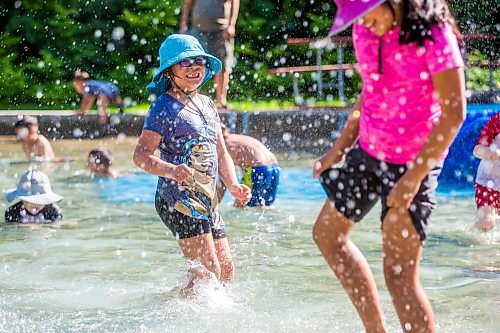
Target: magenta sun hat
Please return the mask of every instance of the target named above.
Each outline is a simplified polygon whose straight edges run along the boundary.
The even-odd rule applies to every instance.
[[[333,0],[337,7],[337,10],[334,21],[329,31],[328,35],[329,37],[339,33],[349,27],[352,23],[360,18],[381,4],[388,0]]]

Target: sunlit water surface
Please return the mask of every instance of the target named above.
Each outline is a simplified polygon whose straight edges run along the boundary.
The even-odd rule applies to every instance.
[[[311,178],[312,157],[298,154],[299,160],[282,162],[283,176],[274,210],[234,209],[230,197],[225,197],[221,210],[224,216],[236,267],[236,279],[225,288],[210,283],[202,287],[198,298],[191,300],[180,297],[178,290],[186,276],[186,265],[174,239],[159,220],[152,203],[157,178],[140,172],[132,166],[131,155],[136,139],[122,137],[103,141],[58,141],[53,143],[57,156],[77,156],[78,161],[45,169],[51,178],[54,191],[65,197],[61,204],[67,224],[59,228],[45,227],[31,228],[0,225],[0,331],[15,332],[84,332],[93,331],[112,332],[363,332],[362,325],[346,295],[324,262],[311,238],[311,229],[325,197],[317,181]],[[421,268],[422,282],[435,310],[440,332],[498,332],[500,326],[499,231],[483,235],[469,227],[475,216],[475,206],[472,198],[457,198],[441,195],[433,217]],[[354,231],[352,238],[367,257],[379,287],[390,332],[401,331],[383,281],[379,206]],[[115,153],[116,167],[131,174],[117,179],[91,179],[85,170],[83,159],[88,150],[99,145],[108,147]],[[20,149],[13,138],[0,138],[0,182],[3,190],[17,186],[18,177],[27,167]],[[0,206],[3,211],[9,204],[2,198]]]

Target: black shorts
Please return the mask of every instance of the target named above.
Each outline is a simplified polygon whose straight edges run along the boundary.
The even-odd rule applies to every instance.
[[[381,221],[383,221],[389,209],[386,203],[387,196],[397,181],[407,170],[407,165],[393,164],[377,160],[357,145],[347,154],[345,163],[339,168],[330,169],[323,172],[320,177],[320,181],[329,198],[334,204],[336,209],[351,221],[358,222],[367,214],[380,198],[382,206]],[[431,213],[436,203],[435,192],[438,184],[437,179],[443,167],[439,166],[432,169],[422,182],[420,187],[411,204],[409,211],[414,225],[419,234],[422,241],[426,239],[426,231]]]
[[[155,199],[155,207],[158,214],[163,222],[177,239],[186,239],[204,234],[211,233],[214,239],[221,239],[226,237],[226,234],[222,220],[219,225],[215,227],[212,220],[208,220],[196,219],[179,212],[168,206],[166,201],[157,193]]]

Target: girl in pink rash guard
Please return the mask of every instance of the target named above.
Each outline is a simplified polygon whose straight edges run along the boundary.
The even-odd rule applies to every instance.
[[[337,14],[329,35],[337,33],[354,22],[353,41],[360,74],[363,81],[362,91],[354,105],[350,116],[341,134],[331,150],[314,163],[314,176],[319,178],[328,196],[313,229],[313,236],[322,254],[348,294],[368,332],[387,332],[373,275],[366,260],[348,236],[354,227],[380,199],[382,212],[383,261],[385,280],[404,332],[435,332],[434,316],[431,305],[419,283],[419,264],[430,214],[435,205],[435,191],[444,156],[464,121],[466,108],[463,63],[457,41],[457,34],[453,19],[444,0],[403,0],[395,1],[373,0],[336,0]],[[335,166],[343,160],[343,166]]]

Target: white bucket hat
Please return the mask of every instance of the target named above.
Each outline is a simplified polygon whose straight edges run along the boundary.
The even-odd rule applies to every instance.
[[[5,196],[8,201],[11,202],[17,197],[22,200],[39,205],[48,205],[59,201],[63,199],[63,197],[53,192],[52,191],[48,176],[43,172],[36,170],[31,170],[23,174],[18,185],[17,189],[8,190]]]

